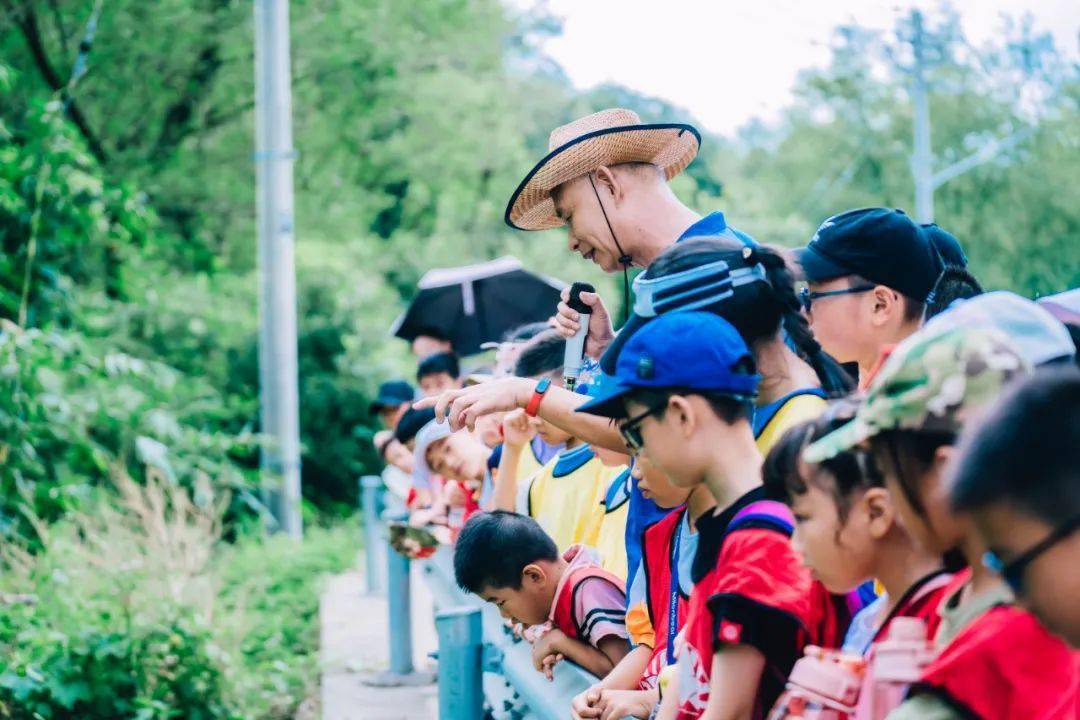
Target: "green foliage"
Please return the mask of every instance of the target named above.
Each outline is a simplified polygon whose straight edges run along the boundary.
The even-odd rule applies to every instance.
[[[39,525],[43,549],[30,555],[14,543],[0,544],[0,654],[6,659],[0,674],[0,718],[161,719],[170,718],[283,720],[294,717],[299,706],[313,696],[318,674],[318,597],[320,577],[348,568],[352,554],[352,534],[346,526],[329,530],[313,527],[302,545],[281,536],[267,540],[252,535],[226,547],[220,541],[221,517],[227,498],[212,498],[197,506],[189,494],[156,475],[142,485],[118,475],[116,490],[122,501],[100,495],[53,526]]]
[[[0,333],[0,456],[4,460],[0,477],[0,519],[4,533],[20,530],[25,534],[25,511],[51,522],[77,506],[97,486],[105,484],[118,465],[137,475],[146,465],[185,487],[195,487],[201,478],[215,477],[220,485],[246,496],[253,481],[232,459],[232,455],[250,453],[255,439],[249,435],[231,435],[205,428],[202,408],[221,405],[220,395],[202,380],[180,374],[166,365],[103,349],[82,335],[33,329],[24,331],[9,323]]]

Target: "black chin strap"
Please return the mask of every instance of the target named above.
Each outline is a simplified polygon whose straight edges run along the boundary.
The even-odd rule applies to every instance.
[[[628,319],[630,308],[630,285],[628,275],[628,270],[631,264],[632,257],[623,250],[619,242],[608,217],[603,203],[601,200],[591,173],[587,175],[605,220],[617,249],[620,254],[618,261],[623,267],[624,284],[623,325]]]

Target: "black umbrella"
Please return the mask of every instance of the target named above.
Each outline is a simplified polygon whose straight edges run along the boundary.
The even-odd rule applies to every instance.
[[[420,280],[417,293],[407,309],[395,322],[391,329],[394,335],[410,342],[418,336],[436,331],[450,340],[459,356],[480,353],[482,343],[501,340],[507,331],[523,324],[546,320],[555,313],[564,283],[525,271],[517,259],[509,256],[481,264],[428,271]]]

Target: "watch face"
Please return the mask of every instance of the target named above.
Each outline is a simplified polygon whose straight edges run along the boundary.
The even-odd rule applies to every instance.
[[[551,383],[551,378],[545,377],[539,381],[536,387],[535,391],[539,393],[543,393],[547,390]]]

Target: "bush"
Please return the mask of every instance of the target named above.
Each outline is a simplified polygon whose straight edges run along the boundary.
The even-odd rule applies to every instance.
[[[279,536],[267,539],[247,537],[230,546],[220,540],[228,496],[208,497],[198,506],[191,494],[152,469],[142,485],[117,469],[113,491],[97,490],[80,508],[51,526],[30,515],[29,521],[40,534],[35,552],[13,541],[0,544],[0,656],[6,660],[0,675],[0,718],[166,719],[293,718],[303,703],[314,695],[318,673],[318,587],[321,574],[340,571],[349,565],[351,533],[346,528],[310,530],[303,544]]]

